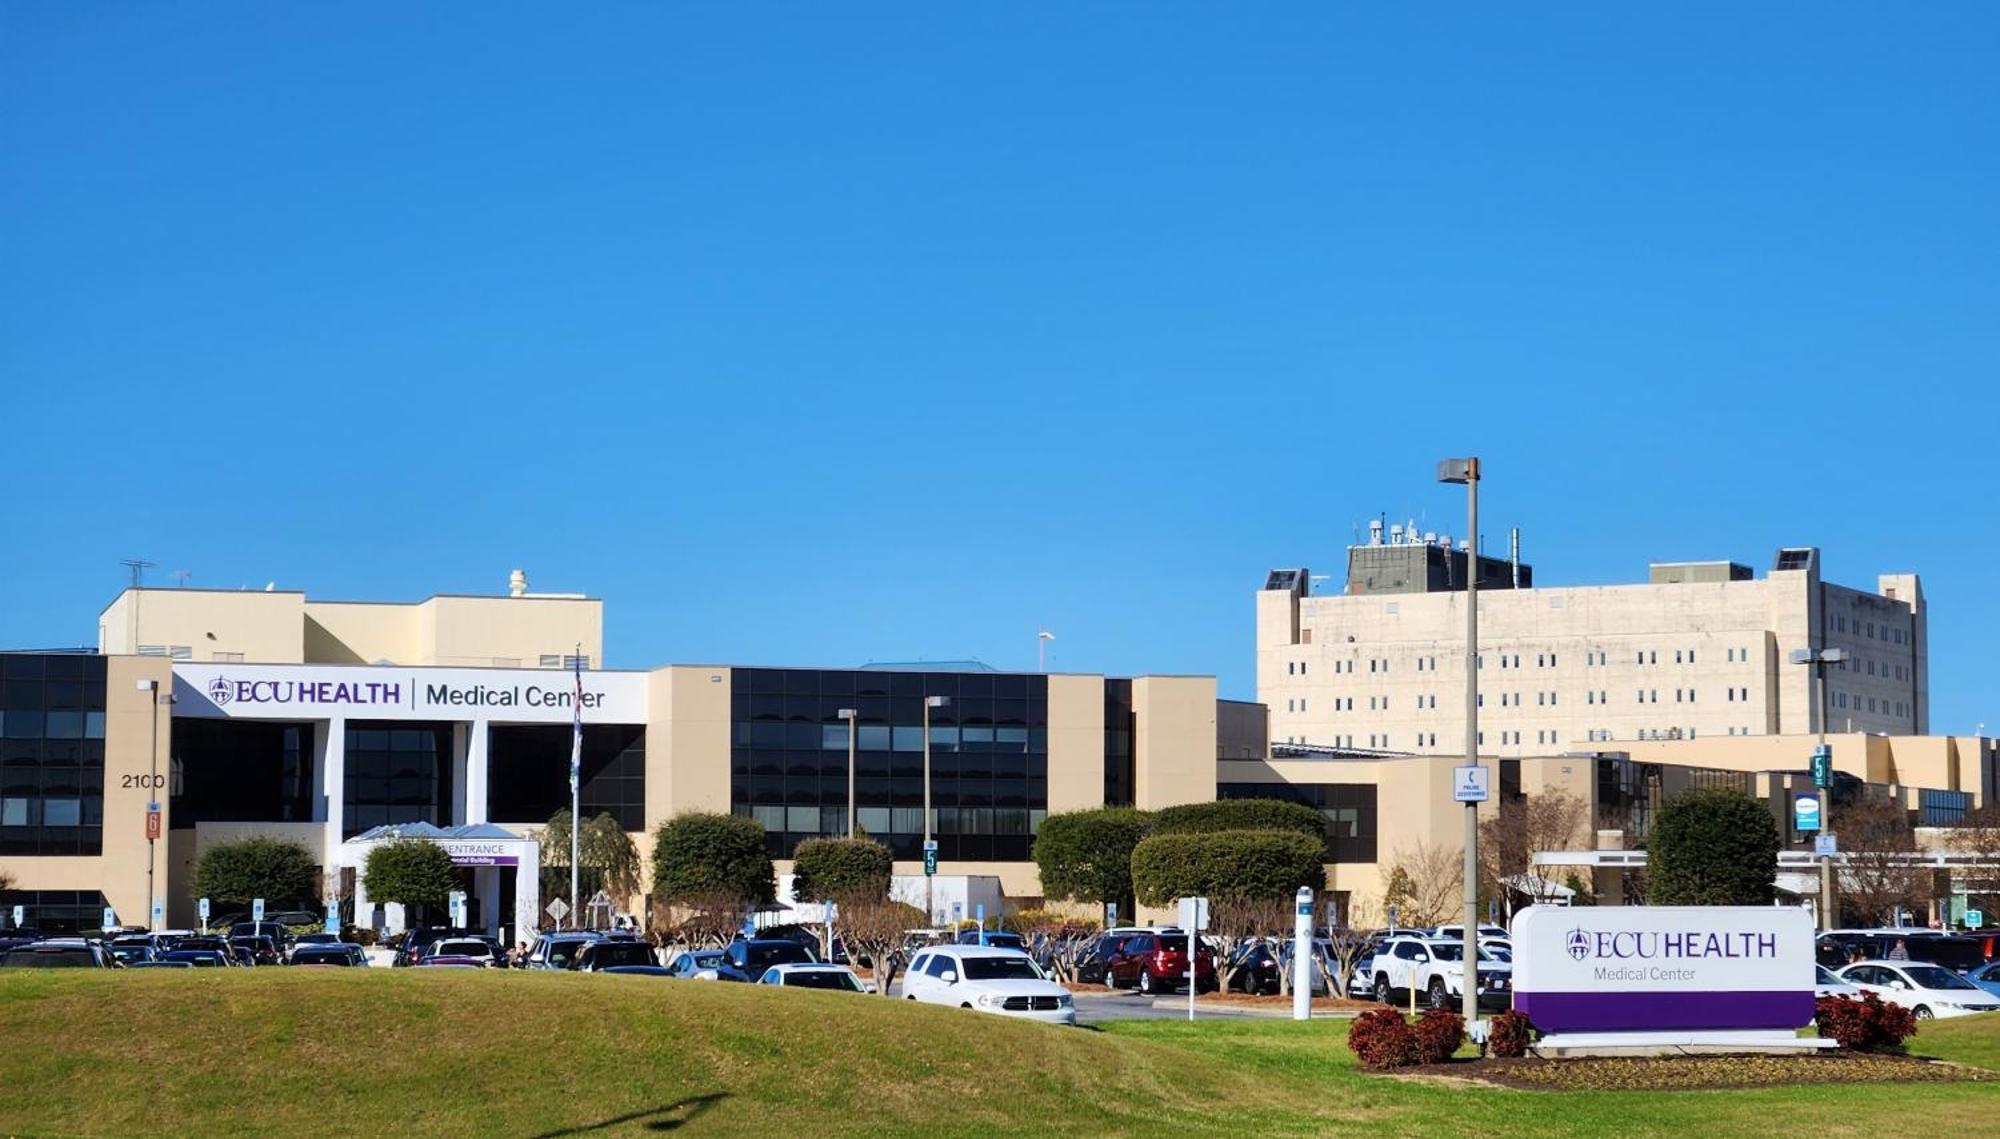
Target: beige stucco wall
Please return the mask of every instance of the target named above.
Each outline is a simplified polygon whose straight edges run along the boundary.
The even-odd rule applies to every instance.
[[[1621,743],[1674,730],[1700,738],[1811,731],[1816,726],[1810,669],[1788,663],[1791,650],[1810,646],[1843,647],[1854,660],[1829,672],[1829,725],[1859,731],[1912,734],[1927,720],[1922,595],[1915,575],[1884,576],[1879,594],[1821,582],[1803,571],[1783,571],[1755,580],[1487,591],[1479,594],[1483,751],[1512,756],[1539,754],[1574,740]],[[1464,596],[1458,592],[1305,597],[1295,604],[1285,591],[1257,592],[1258,699],[1270,707],[1273,740],[1442,754],[1463,751]]]
[[[578,644],[595,668],[603,665],[602,600],[592,598],[436,596],[418,604],[418,643],[423,659],[414,663],[448,666],[489,666],[514,660],[521,667],[535,668],[541,655],[561,656],[576,653]]]
[[[653,671],[650,678],[647,747],[646,813],[649,830],[676,814],[691,811],[729,812],[730,808],[731,703],[732,673],[728,667],[675,665]]]
[[[1183,803],[1212,801],[1216,793],[1216,685],[1213,677],[1146,676],[1133,679],[1134,744],[1134,806],[1148,810]]]
[[[1047,793],[1048,811],[1052,813],[1101,807],[1104,795],[1104,748],[1105,744],[1104,677],[1086,675],[1052,675],[1048,678],[1047,713],[1048,747]]]
[[[304,660],[303,594],[296,591],[280,591],[137,588],[124,591],[100,615],[100,652],[111,655],[137,654],[140,645],[187,646],[190,660],[201,662],[234,659],[224,654],[241,653],[244,660],[274,663],[298,663]]]
[[[423,663],[417,608],[409,605],[350,602],[308,602],[304,613],[306,660],[316,663],[371,664],[381,660],[403,665]]]
[[[1971,736],[1884,736],[1836,732],[1827,736],[1835,769],[1870,783],[1968,792],[1983,806],[1993,789],[1982,785],[1983,771],[1991,769],[1995,741]],[[1705,739],[1621,742],[1615,747],[1637,761],[1741,771],[1802,770],[1808,767],[1818,736],[1807,734]]]

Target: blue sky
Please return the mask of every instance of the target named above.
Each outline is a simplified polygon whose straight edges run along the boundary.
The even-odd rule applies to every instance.
[[[822,663],[969,657],[1033,668],[1037,626],[1056,631],[1052,668],[1219,674],[1224,695],[1252,696],[1252,592],[1275,564],[1337,572],[1354,528],[1378,512],[1460,530],[1461,498],[1430,480],[1437,456],[1482,453],[1489,549],[1517,524],[1542,584],[1639,580],[1649,559],[1735,558],[1764,568],[1779,544],[1820,544],[1830,578],[1867,587],[1881,571],[1920,571],[1933,607],[1933,726],[2000,725],[1988,650],[2000,633],[2000,532],[1991,463],[2000,321],[2000,11],[1989,5],[1704,4],[1639,15],[1598,6],[999,5],[273,6],[0,3],[0,393],[9,473],[0,503],[0,645],[85,644],[134,556],[212,587],[279,585],[339,599],[500,590],[515,565],[537,586],[604,596],[609,662]]]

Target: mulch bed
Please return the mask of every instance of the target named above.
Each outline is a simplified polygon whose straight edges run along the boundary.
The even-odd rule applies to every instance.
[[[1248,1007],[1291,1008],[1292,998],[1288,996],[1210,992],[1201,994],[1197,999],[1197,1008],[1218,1005]],[[1323,996],[1312,999],[1311,1006],[1315,1011],[1359,1011],[1378,1006],[1372,1001],[1356,1001]],[[1096,995],[1136,995],[1135,990],[1129,988],[1115,990],[1103,985],[1076,983],[1064,983],[1072,992]],[[1155,999],[1173,999],[1185,1002],[1187,992],[1183,989],[1175,994],[1157,993]]]
[[[1903,1056],[1837,1052],[1806,1055],[1707,1055],[1648,1058],[1488,1058],[1396,1069],[1390,1075],[1449,1081],[1475,1081],[1513,1089],[1541,1091],[1676,1091],[1733,1089],[1810,1084],[1906,1082],[1967,1082],[2000,1080],[2000,1074],[1960,1065]]]

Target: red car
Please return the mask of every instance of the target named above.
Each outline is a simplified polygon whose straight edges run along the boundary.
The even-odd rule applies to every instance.
[[[1128,936],[1107,960],[1105,974],[1106,984],[1114,989],[1136,987],[1140,993],[1173,992],[1185,984],[1188,972],[1188,936],[1176,931],[1158,931]],[[1200,992],[1213,991],[1218,984],[1213,951],[1206,946],[1200,946],[1196,963],[1196,985]]]

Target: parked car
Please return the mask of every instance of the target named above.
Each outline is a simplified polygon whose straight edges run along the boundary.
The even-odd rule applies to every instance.
[[[653,948],[647,943],[635,940],[607,939],[584,945],[571,959],[570,970],[585,972],[598,972],[615,967],[657,966],[658,962]]]
[[[434,942],[447,938],[480,938],[480,931],[458,927],[432,927],[415,928],[408,930],[392,961],[392,966],[405,967],[417,964],[422,958],[426,949]]]
[[[1111,958],[1117,954],[1126,939],[1146,931],[1137,929],[1114,929],[1098,934],[1089,941],[1079,953],[1077,968],[1077,982],[1088,984],[1105,984],[1108,965]]]
[[[1911,1009],[1919,1020],[1967,1015],[1972,1013],[2000,1010],[2000,997],[1984,991],[1967,979],[1941,966],[1925,962],[1880,960],[1855,963],[1838,971],[1838,976],[1844,981],[1876,994],[1884,1001]]]
[[[307,947],[345,944],[341,935],[323,932],[312,932],[299,935],[293,940],[288,948],[288,955],[296,954],[299,949]]]
[[[1882,930],[1837,930],[1820,934],[1816,941],[1816,955],[1819,963],[1837,970],[1852,962],[1857,954],[1864,960],[1895,960],[1898,944],[1909,961],[1936,964],[1954,972],[1967,972],[1980,966],[1987,959],[1979,939],[1946,935],[1931,930],[1886,929]]]
[[[483,969],[491,966],[490,959],[460,955],[434,954],[423,958],[417,962],[415,968],[441,968]]]
[[[1027,955],[1013,950],[974,946],[936,946],[918,953],[903,981],[903,992],[907,999],[1053,1023],[1074,1024],[1076,1015],[1070,991],[1049,980]]]
[[[1258,995],[1276,995],[1282,990],[1282,968],[1277,953],[1261,940],[1240,944],[1227,960],[1228,984],[1230,991]]]
[[[269,935],[231,935],[230,945],[249,952],[253,965],[268,966],[282,964],[283,958],[278,943]]]
[[[600,939],[600,935],[586,931],[570,931],[541,934],[529,951],[524,967],[531,969],[543,969],[568,970],[576,953],[584,946]]]
[[[1188,937],[1184,932],[1163,930],[1138,934],[1124,940],[1115,955],[1106,963],[1106,983],[1114,989],[1132,987],[1143,993],[1174,992],[1186,983],[1188,975]],[[1213,950],[1202,944],[1196,950],[1195,983],[1199,991],[1211,991],[1217,986]]]
[[[488,967],[504,967],[504,957],[491,942],[483,938],[471,937],[447,937],[430,943],[425,949],[419,963],[437,956],[463,957],[475,960]]]
[[[120,965],[129,966],[154,960],[156,953],[150,937],[141,936],[137,937],[126,936],[115,939],[105,948]]]
[[[676,978],[685,979],[718,980],[718,970],[728,964],[727,954],[719,950],[707,951],[691,951],[679,953],[666,968],[667,973]]]
[[[857,993],[870,990],[849,967],[830,964],[779,964],[766,970],[759,983],[773,986],[830,990]]]
[[[296,947],[293,951],[290,963],[295,966],[365,967],[368,963],[364,950],[359,945],[342,943],[316,943]]]
[[[130,969],[186,969],[195,967],[189,962],[185,961],[158,959],[138,962],[124,966]]]
[[[1857,986],[1847,982],[1824,966],[1815,964],[1816,975],[1815,996],[1821,998],[1838,996],[1842,997],[1859,998],[1863,991]]]
[[[765,971],[774,965],[818,963],[811,947],[796,941],[781,939],[734,940],[725,950],[725,963],[717,969],[718,979],[754,983],[760,981]]]
[[[982,945],[1016,950],[1026,952],[1028,947],[1024,938],[1019,934],[1002,930],[974,930],[960,931],[955,944],[966,945]]]
[[[1432,1007],[1453,1009],[1462,998],[1464,982],[1463,941],[1441,941],[1412,935],[1386,939],[1371,961],[1371,993],[1383,1003],[1399,1002],[1413,993],[1423,994]],[[1483,955],[1475,967],[1475,984],[1479,1005],[1504,1009],[1511,1006],[1511,964]]]
[[[221,949],[207,948],[178,948],[161,955],[160,964],[183,964],[191,967],[204,968],[214,967],[219,968],[231,967],[234,963],[227,952]]]
[[[657,965],[623,965],[619,966],[610,966],[597,971],[608,975],[640,975],[667,978],[671,978],[675,976],[670,969]]]
[[[1510,941],[1510,932],[1501,926],[1487,923],[1479,923],[1476,927],[1478,939],[1481,943],[1492,941]],[[1463,941],[1463,923],[1436,926],[1429,934],[1431,940],[1450,940]]]
[[[227,935],[230,940],[247,937],[267,937],[271,939],[273,946],[282,952],[288,949],[293,939],[293,935],[287,926],[277,921],[268,919],[263,921],[240,921],[228,926]]]
[[[115,968],[119,965],[103,946],[78,938],[52,938],[15,947],[0,955],[0,968]]]
[[[2000,961],[1996,961],[1975,969],[1966,974],[1966,979],[1983,991],[2000,997]]]

